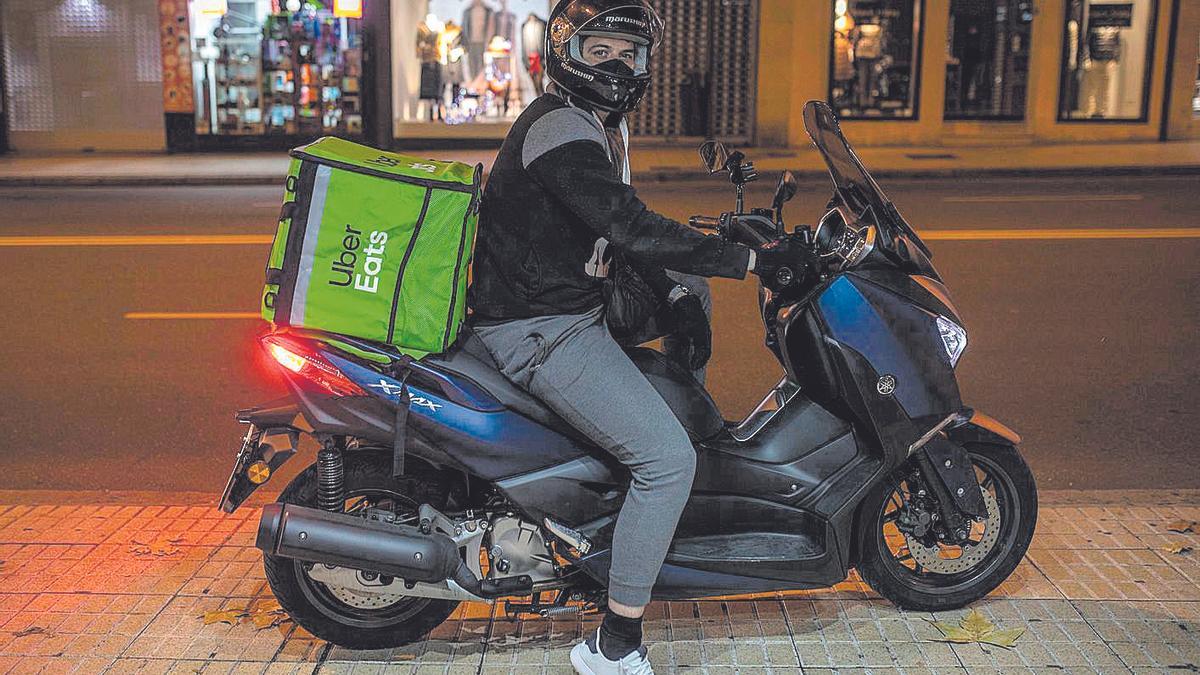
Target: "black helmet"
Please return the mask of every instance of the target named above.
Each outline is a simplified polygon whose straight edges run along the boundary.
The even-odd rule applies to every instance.
[[[646,0],[562,0],[550,14],[545,47],[547,77],[568,94],[596,108],[611,112],[630,112],[645,94],[650,81],[650,60],[662,36],[663,24],[658,15]],[[609,37],[634,43],[633,53],[607,55],[602,46],[593,42],[587,48],[598,48],[599,61],[584,54],[584,40],[590,37]]]

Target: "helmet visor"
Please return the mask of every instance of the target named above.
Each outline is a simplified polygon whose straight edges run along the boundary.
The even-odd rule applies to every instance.
[[[649,66],[651,46],[644,40],[636,36],[626,33],[585,30],[576,33],[568,42],[568,52],[571,59],[586,67],[596,68],[607,62],[615,62],[610,65],[622,64],[632,71],[633,76],[645,76],[649,71]],[[617,70],[609,71],[616,73],[622,69],[617,65]]]

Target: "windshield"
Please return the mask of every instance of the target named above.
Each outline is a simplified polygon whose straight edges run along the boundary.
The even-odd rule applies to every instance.
[[[909,246],[915,246],[927,260],[932,254],[882,191],[863,166],[842,133],[835,115],[826,103],[819,101],[809,101],[804,108],[804,122],[808,134],[822,155],[831,175],[838,197],[844,206],[849,209],[857,220],[877,225],[877,244],[894,255],[923,267],[929,263],[918,259],[923,256],[914,255]]]

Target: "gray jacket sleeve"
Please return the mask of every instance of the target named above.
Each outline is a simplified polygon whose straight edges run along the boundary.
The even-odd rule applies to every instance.
[[[522,162],[528,174],[599,236],[605,237],[618,250],[645,264],[702,276],[745,277],[751,252],[747,247],[706,235],[648,209],[633,189],[617,178],[608,157],[603,131],[587,112],[574,108],[561,108],[548,113],[534,123],[527,134],[522,152]]]

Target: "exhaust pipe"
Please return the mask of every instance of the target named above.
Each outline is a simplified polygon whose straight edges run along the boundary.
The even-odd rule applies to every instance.
[[[277,556],[373,572],[400,578],[408,582],[439,583],[456,576],[462,563],[457,546],[449,537],[439,533],[425,534],[415,527],[390,523],[357,515],[332,512],[289,504],[273,503],[263,507],[255,545],[265,553]]]

